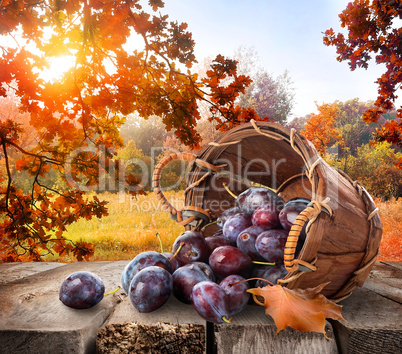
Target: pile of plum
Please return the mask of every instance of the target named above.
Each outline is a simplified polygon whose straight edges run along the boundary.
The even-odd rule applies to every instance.
[[[261,187],[252,187],[240,194],[236,199],[235,206],[223,212],[216,221],[219,230],[209,237],[204,237],[200,231],[186,231],[174,241],[172,252],[159,253],[154,251],[141,252],[125,268],[121,277],[122,287],[128,295],[132,305],[141,313],[151,312],[161,307],[172,294],[181,302],[192,305],[197,313],[208,321],[216,323],[230,322],[232,317],[243,309],[250,300],[250,295],[247,291],[251,286],[262,287],[269,283],[275,284],[288,273],[283,264],[284,249],[290,229],[299,213],[307,207],[309,199],[296,198],[286,202],[278,195],[270,189]],[[60,289],[60,299],[67,305],[73,308],[76,302],[83,309],[82,300],[73,296],[82,292],[77,277],[68,282],[68,277],[63,283]],[[96,296],[95,288],[100,289],[99,280],[95,277],[89,281],[90,275],[84,274],[81,286],[85,283]],[[296,255],[302,248],[306,235],[303,228],[296,249]],[[103,296],[103,292],[89,307],[100,301]],[[68,299],[69,304],[65,302],[62,298]],[[251,278],[260,278],[256,282]]]
[[[124,269],[121,280],[124,289],[128,295],[133,306],[140,312],[151,312],[162,306],[172,294],[183,303],[192,304],[196,312],[206,320],[217,323],[229,322],[232,316],[241,311],[248,304],[250,295],[247,291],[251,285],[262,287],[268,284],[260,279],[255,282],[246,279],[257,277],[264,279],[274,284],[288,273],[283,265],[284,249],[289,231],[298,214],[307,207],[309,200],[302,198],[297,198],[286,202],[272,190],[261,187],[253,187],[240,194],[236,199],[235,206],[223,212],[216,221],[220,229],[209,237],[204,237],[202,233],[195,231],[186,231],[175,240],[171,253],[160,253],[152,251],[143,252],[134,258]],[[295,253],[300,251],[306,236],[303,229]]]

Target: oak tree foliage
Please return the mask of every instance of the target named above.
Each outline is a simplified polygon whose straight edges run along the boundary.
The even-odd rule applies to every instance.
[[[348,61],[351,70],[361,67],[367,69],[371,60],[374,59],[376,64],[383,64],[386,70],[377,81],[378,85],[378,96],[373,107],[368,109],[363,115],[363,120],[368,123],[377,122],[381,115],[392,109],[398,94],[402,88],[402,28],[399,23],[402,18],[402,0],[356,0],[349,3],[346,9],[339,15],[341,26],[347,30],[347,34],[337,33],[331,28],[325,32],[324,44],[337,47],[338,61]],[[398,107],[395,119],[386,122],[377,129],[375,135],[376,141],[385,141],[402,147],[402,107]]]
[[[0,4],[0,34],[2,38],[0,46],[0,95],[4,96],[8,90],[13,90],[20,100],[20,111],[29,114],[29,125],[36,131],[37,143],[26,148],[23,139],[25,127],[12,118],[2,119],[0,123],[0,158],[4,167],[0,179],[0,258],[4,261],[27,260],[41,260],[46,253],[69,254],[80,260],[87,259],[93,252],[93,245],[85,242],[71,242],[63,236],[67,226],[80,218],[100,217],[107,214],[106,203],[95,197],[86,197],[85,192],[97,185],[102,173],[111,172],[117,181],[132,193],[140,192],[135,175],[121,175],[115,151],[123,145],[119,130],[125,116],[134,113],[145,119],[154,115],[161,117],[167,130],[173,130],[180,142],[197,149],[200,145],[200,137],[195,128],[200,117],[198,106],[200,101],[210,104],[210,119],[221,132],[253,118],[259,119],[254,110],[237,106],[235,100],[251,82],[249,77],[237,74],[236,61],[218,55],[202,80],[191,70],[196,60],[194,54],[194,42],[186,24],[172,21],[162,12],[164,3],[160,0],[141,1],[137,0],[2,0]],[[72,56],[76,62],[57,80],[44,80],[40,74],[49,64],[49,59],[59,56]],[[70,183],[86,186],[85,190],[74,188],[61,191],[45,184],[46,174],[54,169]],[[28,194],[15,186],[12,173],[13,165],[17,171],[25,171],[32,176],[32,185]],[[141,40],[141,48],[129,49],[132,37]]]

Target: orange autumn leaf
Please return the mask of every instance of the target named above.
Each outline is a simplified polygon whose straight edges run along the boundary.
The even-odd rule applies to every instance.
[[[268,314],[274,319],[277,330],[276,334],[288,326],[298,330],[307,332],[311,331],[325,334],[325,319],[329,318],[337,320],[344,319],[341,314],[342,307],[329,300],[319,292],[329,283],[325,283],[314,288],[302,289],[295,289],[293,290],[277,285],[251,289],[248,290],[253,296],[255,302],[265,307],[267,316]],[[265,303],[261,303],[255,296],[262,296]]]

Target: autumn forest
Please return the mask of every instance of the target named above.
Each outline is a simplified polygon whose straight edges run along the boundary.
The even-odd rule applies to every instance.
[[[330,165],[362,183],[378,204],[384,229],[380,260],[402,261],[402,108],[394,104],[402,88],[402,29],[392,26],[394,19],[402,19],[402,1],[354,0],[338,17],[345,32],[337,33],[329,27],[323,35],[323,46],[333,47],[337,54],[337,60],[353,70],[363,70],[374,63],[381,64],[384,71],[377,81],[378,95],[367,102],[351,96],[350,100],[316,103],[316,112],[296,118],[292,113],[295,101],[292,75],[286,71],[276,76],[258,62],[259,53],[253,47],[239,46],[230,58],[217,53],[215,57],[196,58],[194,52],[195,43],[187,23],[176,22],[158,11],[165,6],[162,0],[4,1],[0,5],[0,262],[21,261],[64,261],[129,259],[144,248],[159,250],[158,232],[164,239],[165,247],[171,245],[180,230],[160,208],[152,192],[152,172],[158,162],[173,152],[197,153],[231,128],[252,120],[276,122],[299,133],[311,141],[322,158]],[[176,203],[184,198],[186,164],[178,162],[165,167],[161,182]],[[50,79],[41,75],[56,57],[69,57],[73,63],[60,77]],[[142,49],[130,49],[125,45],[134,37],[141,42]]]

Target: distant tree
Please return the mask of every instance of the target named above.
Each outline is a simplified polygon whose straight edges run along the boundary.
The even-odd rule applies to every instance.
[[[272,76],[265,72],[261,74],[255,79],[253,87],[251,90],[252,100],[250,104],[254,101],[254,105],[249,105],[254,108],[259,116],[263,117],[267,117],[272,121],[283,123],[286,121],[290,114],[293,107],[293,102],[294,94],[291,87],[292,82],[287,71],[286,70],[283,74],[274,79]],[[247,102],[246,102],[244,106],[249,106]]]
[[[344,102],[336,101],[331,104],[324,104],[317,107],[319,111],[318,115],[314,114],[301,118],[297,118],[288,123],[287,127],[298,129],[300,124],[304,123],[304,128],[299,130],[313,142],[317,149],[328,162],[347,173],[348,173],[354,161],[353,157],[357,157],[357,151],[360,146],[373,142],[373,134],[381,123],[394,118],[396,113],[392,112],[382,115],[377,123],[372,123],[368,125],[362,120],[362,116],[367,109],[374,104],[371,102],[362,102],[357,98]],[[327,152],[328,148],[334,145],[336,143],[336,150]]]
[[[261,64],[261,60],[260,56],[255,47],[251,46],[242,45],[237,47],[234,52],[232,57],[238,61],[238,72],[244,75],[248,75],[253,78],[256,78],[260,72],[266,71],[266,68]]]
[[[389,110],[393,109],[398,90],[402,90],[402,27],[396,22],[398,18],[402,19],[402,0],[356,0],[349,3],[347,7],[339,16],[342,27],[347,29],[347,35],[340,33],[336,34],[332,28],[325,32],[324,44],[328,46],[332,45],[337,48],[337,61],[347,61],[352,71],[359,67],[368,68],[370,61],[374,55],[376,64],[384,64],[385,72],[377,81],[378,85],[378,96],[373,107],[366,110],[363,115],[363,120],[368,123],[377,122],[380,117]],[[400,147],[402,146],[402,107],[398,107],[396,118],[385,122],[375,131],[375,140],[380,141],[387,141]],[[399,165],[402,169],[402,159]]]
[[[240,46],[234,53],[234,57],[239,63],[238,69],[239,73],[249,76],[253,81],[244,94],[240,95],[238,102],[240,106],[253,108],[260,117],[267,117],[272,121],[284,123],[290,114],[294,104],[294,90],[292,86],[293,82],[290,77],[287,71],[275,78],[267,72],[265,68],[260,65],[258,54],[253,47]]]
[[[163,169],[161,184],[167,187],[174,185],[176,189],[183,189],[185,186],[185,181],[184,176],[187,171],[188,164],[181,161],[177,161],[171,163]],[[197,131],[201,137],[201,149],[207,147],[209,143],[215,140],[222,135],[222,132],[216,129],[214,123],[213,123],[206,119],[202,119],[197,126]],[[172,153],[180,152],[195,153],[198,152],[184,145],[173,135],[168,135],[163,144],[164,149],[161,155],[158,156],[158,160]]]
[[[201,138],[201,149],[205,148],[209,143],[215,140],[222,135],[222,132],[216,129],[215,124],[206,119],[204,119],[199,122],[196,129]],[[182,152],[195,153],[198,151],[195,151],[189,147],[182,144],[180,142],[174,135],[168,135],[165,139],[163,146],[164,151],[162,155],[165,156],[173,152]]]
[[[368,143],[373,140],[373,135],[380,124],[395,118],[396,112],[390,112],[382,115],[377,123],[372,123],[368,125],[363,121],[362,116],[367,109],[373,106],[373,102],[363,102],[356,98],[344,102],[340,101],[336,101],[331,104],[334,111],[336,106],[336,117],[334,123],[334,127],[342,138],[342,143],[339,147],[338,152],[341,158],[346,154],[355,156],[357,147]],[[309,115],[302,118],[295,118],[286,125],[290,128],[299,128],[302,123],[304,127],[305,123],[312,117]]]
[[[132,139],[127,142],[127,143],[124,148],[120,149],[117,154],[118,158],[123,160],[124,161],[128,161],[132,159],[140,159],[144,157],[144,155],[142,151],[142,149],[137,148],[136,143],[133,139]]]
[[[319,113],[312,113],[309,119],[307,120],[301,133],[303,135],[312,142],[319,153],[323,156],[325,153],[329,145],[341,142],[341,136],[338,130],[335,128],[336,120],[338,116],[338,108],[336,103],[328,104],[324,103],[320,105],[316,104]]]
[[[357,148],[356,156],[353,160],[349,169],[348,173],[352,179],[359,180],[372,195],[384,199],[388,199],[392,197],[397,198],[401,196],[402,180],[402,171],[394,165],[402,158],[402,154],[395,151],[392,147],[390,143],[384,142],[375,145],[365,144]]]
[[[137,115],[129,115],[119,131],[125,141],[131,140],[135,141],[136,147],[141,150],[143,154],[147,156],[156,155],[160,153],[163,145],[163,143],[167,136],[172,136],[174,132],[167,132],[161,117],[155,116],[151,116],[145,120]],[[154,151],[151,149],[157,149]]]
[[[299,134],[304,128],[304,126],[306,122],[311,116],[312,115],[307,115],[303,117],[296,117],[291,120],[287,123],[286,122],[286,127],[290,129],[294,128]]]
[[[337,118],[335,122],[335,128],[337,128],[342,138],[343,142],[340,153],[355,155],[357,147],[372,140],[374,129],[366,124],[362,119],[363,113],[369,108],[373,106],[373,103],[369,102],[362,102],[357,98],[344,102],[336,101],[337,107]]]
[[[137,148],[136,143],[132,138],[126,143],[124,148],[120,149],[117,154],[117,158],[116,162],[121,173],[123,170],[125,175],[131,175],[139,181],[141,188],[145,189],[146,187],[151,185],[151,171],[153,166],[151,157],[144,155],[142,149]],[[113,190],[117,192],[117,189]]]
[[[161,186],[165,189],[173,189],[178,190],[186,188],[186,177],[189,165],[187,161],[181,160],[176,160],[171,162],[164,167],[160,182]],[[188,153],[195,153],[193,149],[188,146],[181,144],[179,140],[173,135],[167,135],[163,143],[163,149],[157,157],[155,163],[159,162],[163,158],[173,153],[183,152]]]
[[[201,145],[202,148],[205,148],[209,143],[214,141],[222,135],[222,132],[217,130],[212,122],[208,120],[201,120],[198,125],[197,127],[197,131],[200,135],[202,140]]]

